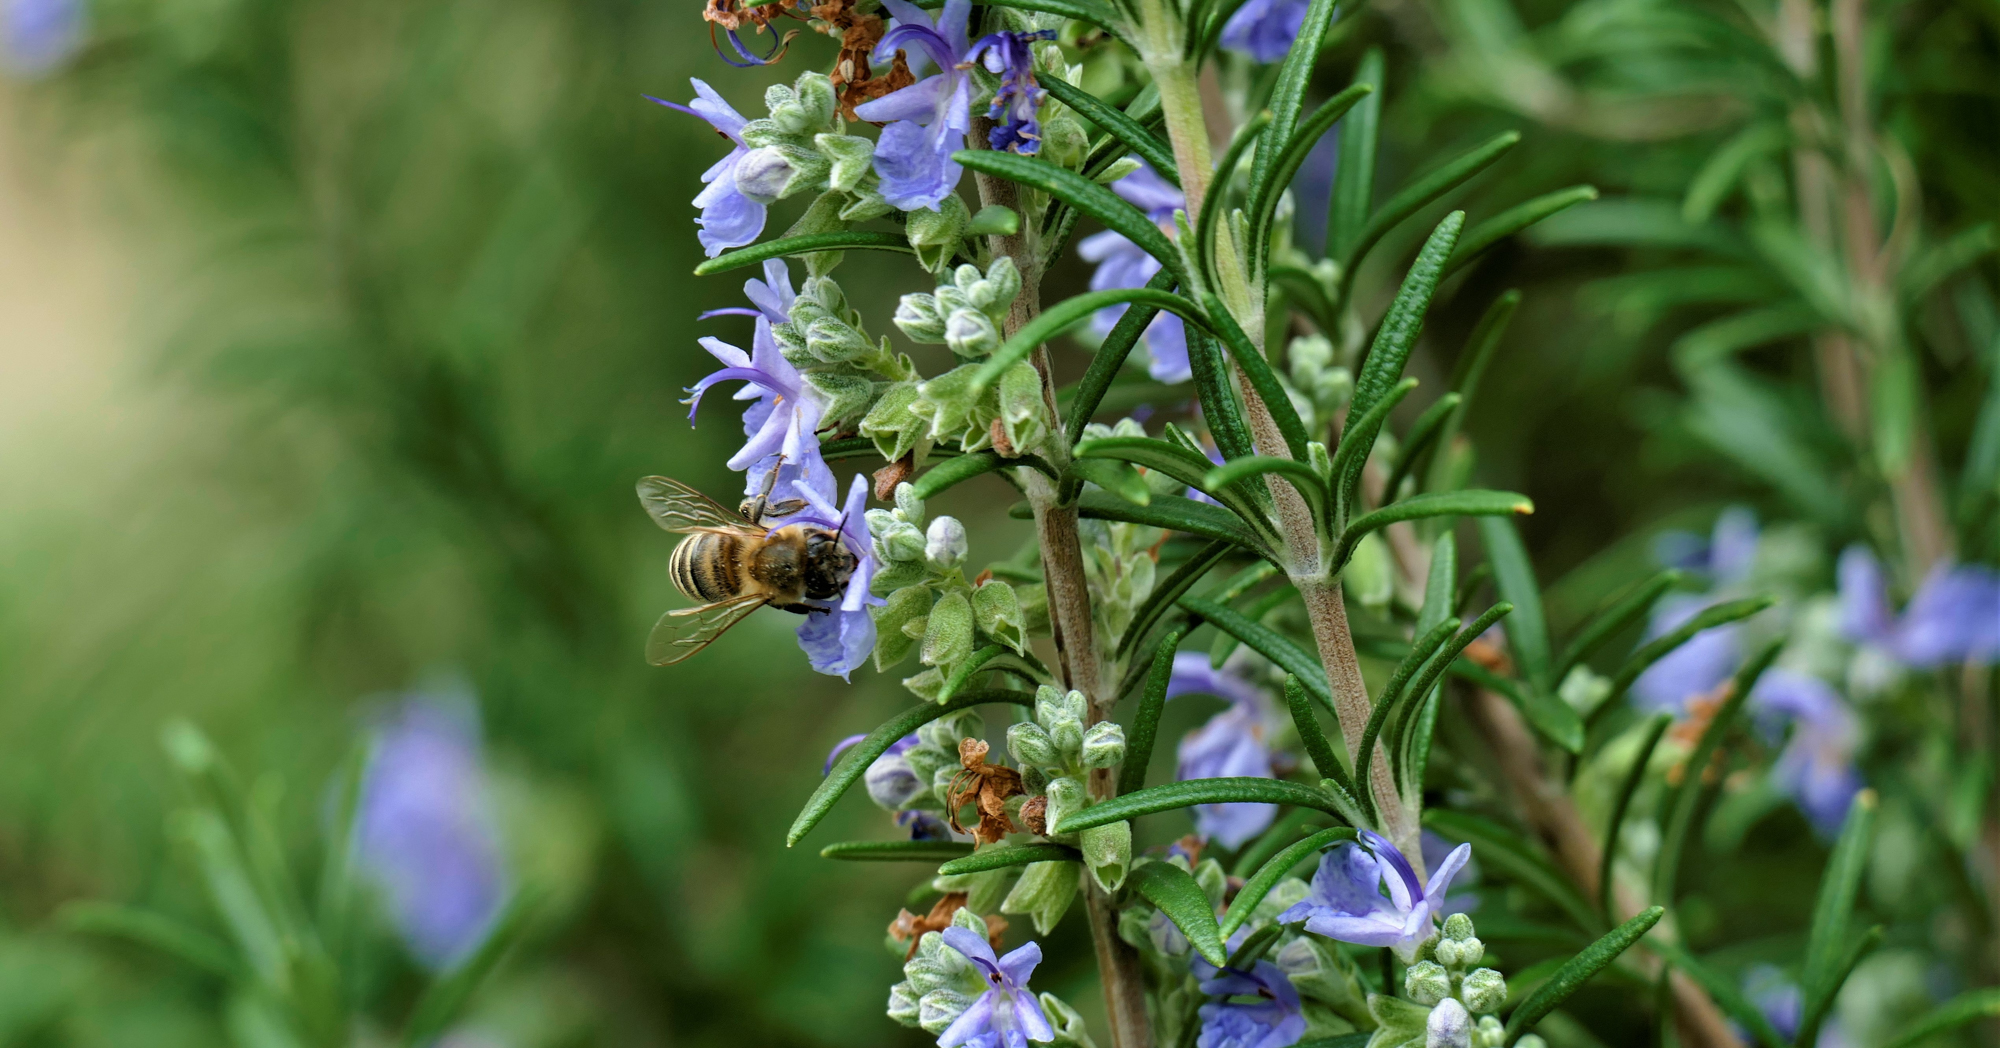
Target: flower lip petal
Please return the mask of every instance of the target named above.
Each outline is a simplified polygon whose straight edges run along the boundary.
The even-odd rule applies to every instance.
[[[867,738],[867,733],[859,733],[847,737],[836,743],[827,756],[823,769],[823,777],[830,774],[831,768],[838,759],[851,748]]]
[[[1441,905],[1452,880],[1471,858],[1471,844],[1465,843],[1454,849],[1431,875],[1430,881],[1423,894],[1424,899],[1435,909]]]
[[[1396,900],[1399,908],[1409,908],[1416,900],[1424,897],[1424,888],[1407,859],[1390,841],[1371,830],[1363,829],[1360,833],[1360,838],[1376,856],[1378,860],[1387,863],[1401,880],[1408,896]],[[1397,885],[1391,881],[1389,886],[1393,897],[1398,894]]]
[[[941,1048],[955,1048],[988,1034],[994,1018],[996,995],[989,991],[980,995],[940,1036],[937,1043]],[[961,928],[945,930],[947,934],[952,930],[970,933]]]
[[[941,932],[945,943],[981,967],[991,976],[1004,976],[999,960],[985,937],[964,928],[955,925]],[[1039,960],[1039,949],[1035,960]]]
[[[997,963],[1000,971],[1008,980],[1017,985],[1024,986],[1042,959],[1042,952],[1037,942],[1030,941],[1001,957]]]

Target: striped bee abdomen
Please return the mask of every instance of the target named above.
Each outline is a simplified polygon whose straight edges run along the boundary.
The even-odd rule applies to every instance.
[[[670,562],[670,576],[676,588],[691,599],[712,602],[725,600],[740,595],[744,580],[739,577],[737,549],[740,540],[733,536],[709,532],[687,535],[675,549]]]

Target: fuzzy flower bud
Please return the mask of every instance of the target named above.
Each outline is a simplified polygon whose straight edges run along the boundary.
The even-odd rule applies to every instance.
[[[946,342],[946,321],[933,294],[926,293],[913,293],[902,296],[892,322],[913,342],[920,344],[940,344]]]
[[[894,502],[897,512],[901,513],[904,520],[912,524],[921,524],[925,517],[925,501],[918,496],[913,485],[907,482],[898,484],[894,494]]]
[[[1475,934],[1474,924],[1468,914],[1460,913],[1455,913],[1446,918],[1442,931],[1444,938],[1461,941],[1473,938]]]
[[[1444,998],[1431,1012],[1426,1024],[1425,1048],[1471,1048],[1473,1025],[1471,1016],[1460,1002],[1452,998]]]
[[[1085,863],[1096,882],[1107,892],[1116,891],[1122,884],[1131,865],[1131,834],[1129,821],[1120,822],[1083,829],[1079,837]]]
[[[1046,819],[1048,826],[1052,832],[1059,826],[1063,819],[1083,809],[1087,805],[1083,785],[1073,778],[1059,777],[1048,782],[1046,793],[1048,800]]]
[[[746,153],[738,163],[735,173],[736,189],[744,196],[758,203],[769,204],[782,197],[800,171],[782,146],[765,146]]]
[[[954,568],[967,555],[968,543],[965,528],[957,519],[949,516],[941,516],[932,521],[926,533],[925,557],[933,564],[942,569]]]
[[[1507,987],[1504,977],[1496,970],[1489,968],[1479,968],[1465,976],[1462,982],[1460,996],[1473,1013],[1484,1014],[1497,1012],[1507,999]]]
[[[1126,751],[1126,743],[1122,727],[1115,722],[1107,720],[1094,725],[1083,735],[1080,745],[1081,762],[1086,768],[1101,769],[1115,766],[1123,761]]]
[[[1012,724],[1007,731],[1007,744],[1010,753],[1018,763],[1024,766],[1056,766],[1060,764],[1060,755],[1048,732],[1039,725],[1030,722]]]
[[[1433,961],[1421,961],[1406,969],[1404,989],[1406,997],[1422,1005],[1434,1006],[1451,995],[1451,979],[1445,968]]]
[[[875,537],[876,552],[884,560],[903,562],[921,561],[925,557],[926,541],[923,533],[910,523],[892,522]]]
[[[998,327],[986,313],[972,309],[960,309],[952,313],[945,322],[944,340],[954,353],[961,357],[974,358],[988,356],[1000,347],[1002,340]]]

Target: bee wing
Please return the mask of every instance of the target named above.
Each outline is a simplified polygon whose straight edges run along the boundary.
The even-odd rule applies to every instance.
[[[637,482],[637,494],[644,508],[660,527],[671,532],[684,532],[699,528],[711,528],[741,532],[749,526],[740,514],[726,509],[708,497],[680,482],[667,477],[651,476]]]
[[[670,611],[660,618],[649,636],[646,653],[649,662],[658,666],[672,665],[697,653],[749,614],[766,603],[767,597],[753,593],[698,607]]]

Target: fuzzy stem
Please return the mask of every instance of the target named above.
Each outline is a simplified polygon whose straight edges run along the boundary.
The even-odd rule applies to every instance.
[[[1117,698],[1105,684],[1096,640],[1075,507],[1061,504],[1056,484],[1038,471],[1023,468],[1021,472],[1039,537],[1058,673],[1069,688],[1083,692],[1088,701],[1088,725],[1107,719]],[[1137,953],[1117,935],[1118,910],[1114,897],[1087,875],[1084,880],[1086,910],[1096,951],[1113,1048],[1148,1048],[1151,1039],[1144,984]],[[992,254],[1012,258],[1021,274],[1022,286],[1003,325],[1008,338],[1038,314],[1041,270],[1030,231],[987,238]],[[1046,346],[1038,346],[1033,356],[1050,421],[1047,459],[1060,470],[1069,460]],[[1013,182],[983,174],[974,175],[982,206],[998,205],[1020,210],[1019,191]],[[1116,794],[1116,778],[1111,768],[1092,771],[1087,789],[1094,800],[1108,799]],[[992,124],[981,117],[973,119],[972,140],[983,143]]]

